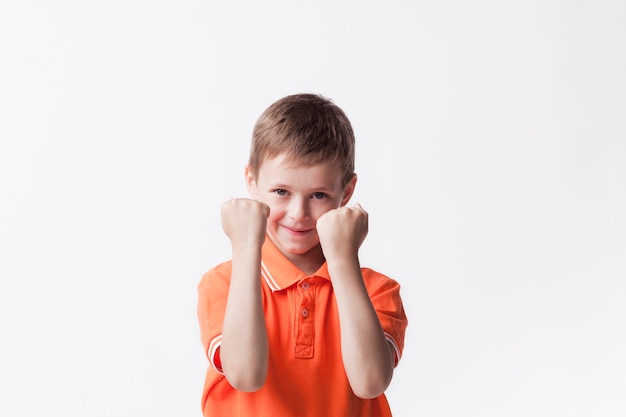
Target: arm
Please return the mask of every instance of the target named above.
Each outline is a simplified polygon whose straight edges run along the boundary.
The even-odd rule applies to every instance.
[[[270,209],[265,205],[254,200],[238,199],[226,202],[222,207],[222,225],[232,244],[232,273],[223,326],[220,356],[224,374],[231,385],[238,390],[247,392],[259,390],[265,382],[268,366],[268,339],[262,304],[260,275],[261,249],[265,236],[266,219]]]
[[[367,214],[359,205],[351,208],[344,207],[330,211],[320,218],[317,225],[321,245],[325,255],[337,302],[341,331],[341,348],[345,370],[354,393],[361,398],[374,398],[383,393],[391,382],[394,365],[394,355],[393,348],[386,339],[378,317],[373,307],[362,278],[358,256],[358,250],[367,233]]]

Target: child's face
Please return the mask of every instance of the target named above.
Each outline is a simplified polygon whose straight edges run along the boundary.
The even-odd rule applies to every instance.
[[[342,182],[342,169],[338,163],[323,163],[307,166],[287,163],[283,154],[277,157],[264,160],[256,178],[250,169],[246,170],[247,185],[251,196],[269,206],[270,212],[267,223],[267,232],[282,253],[295,264],[304,257],[311,256],[321,257],[316,226],[318,218],[328,211],[347,204],[354,190],[356,182],[356,175],[344,188]]]

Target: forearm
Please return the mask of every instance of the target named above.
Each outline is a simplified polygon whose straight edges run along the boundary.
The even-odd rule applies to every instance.
[[[368,294],[361,275],[358,259],[328,262],[329,272],[332,280],[340,318],[342,355],[345,369],[352,388],[356,395],[363,398],[373,398],[383,393],[391,381],[393,373],[393,358],[390,348]]]
[[[260,275],[261,253],[260,248],[233,248],[232,273],[223,327],[220,354],[224,374],[232,386],[241,391],[255,391],[261,388],[266,379],[268,364],[268,339],[262,304]]]

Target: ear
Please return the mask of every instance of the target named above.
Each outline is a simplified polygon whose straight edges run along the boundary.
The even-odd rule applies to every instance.
[[[353,176],[345,187],[343,193],[340,206],[341,204],[342,208],[344,206],[348,203],[354,192],[357,180],[357,174],[353,172]]]
[[[250,197],[256,199],[258,194],[256,178],[253,171],[249,165],[246,165],[245,170],[245,178],[246,184]]]

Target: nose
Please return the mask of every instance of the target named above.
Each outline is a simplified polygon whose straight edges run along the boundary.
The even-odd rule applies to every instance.
[[[289,210],[288,215],[294,222],[298,223],[307,220],[309,217],[309,213],[308,200],[304,198],[295,198],[295,197],[291,199],[289,206]]]

